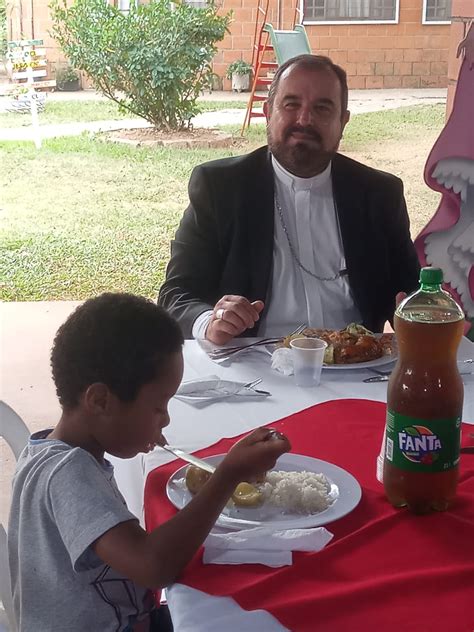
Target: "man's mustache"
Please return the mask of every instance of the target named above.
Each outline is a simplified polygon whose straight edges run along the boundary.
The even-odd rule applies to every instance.
[[[298,133],[303,134],[319,142],[322,142],[322,139],[319,133],[310,127],[294,126],[288,130],[286,136],[287,138],[294,133]]]

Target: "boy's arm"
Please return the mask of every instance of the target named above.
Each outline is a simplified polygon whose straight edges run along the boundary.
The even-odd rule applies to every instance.
[[[209,533],[235,487],[235,483],[226,482],[216,473],[188,505],[172,518],[149,534],[135,521],[129,521],[118,525],[107,532],[94,543],[93,548],[98,557],[120,573],[145,587],[164,587],[172,583],[190,560]]]
[[[134,521],[127,521],[112,528],[96,540],[92,546],[97,556],[117,571],[140,585],[147,587],[163,587],[173,583],[208,535],[223,508],[239,482],[253,478],[262,472],[272,468],[277,458],[291,447],[285,437],[278,440],[268,440],[269,436],[268,429],[259,428],[234,446],[222,463],[197,495],[177,514],[167,522],[148,534]]]

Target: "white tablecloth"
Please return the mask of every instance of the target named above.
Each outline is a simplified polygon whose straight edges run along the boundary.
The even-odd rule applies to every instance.
[[[225,437],[232,437],[279,419],[318,403],[343,398],[361,398],[386,402],[387,382],[363,383],[363,379],[375,374],[366,369],[324,369],[320,386],[311,388],[295,387],[293,378],[278,373],[270,369],[270,356],[263,351],[253,351],[240,356],[229,366],[218,365],[210,360],[196,341],[186,341],[184,350],[185,362],[184,380],[214,375],[227,379],[248,382],[261,376],[264,380],[258,387],[271,392],[271,397],[248,401],[224,400],[199,409],[174,399],[170,403],[171,422],[165,433],[169,443],[190,452],[206,447]],[[166,593],[176,632],[206,632],[240,630],[244,625],[247,632],[270,632],[286,629],[265,611],[248,612],[243,610],[230,598],[214,597],[180,584],[175,584]],[[158,448],[148,455],[140,455],[127,461],[111,458],[115,468],[117,481],[130,509],[138,516],[142,516],[144,482],[148,473],[155,468],[172,460],[173,456]],[[474,375],[465,375],[463,379],[465,387],[463,420],[474,423]],[[459,359],[473,358],[474,344],[463,338],[458,355]],[[471,365],[465,365],[464,370],[469,370]]]

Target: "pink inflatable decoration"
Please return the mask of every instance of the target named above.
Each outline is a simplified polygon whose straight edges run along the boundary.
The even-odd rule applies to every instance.
[[[444,269],[445,287],[463,307],[468,322],[474,323],[474,24],[471,24],[467,35],[458,48],[457,55],[464,54],[459,76],[451,114],[432,150],[425,165],[424,178],[429,187],[441,193],[442,197],[436,213],[414,241],[421,265],[431,265]],[[471,339],[474,335],[474,327],[471,327],[468,334]]]

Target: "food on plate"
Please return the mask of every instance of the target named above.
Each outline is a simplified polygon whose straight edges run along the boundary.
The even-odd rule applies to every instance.
[[[267,473],[266,481],[261,488],[266,502],[279,507],[287,513],[310,514],[318,513],[325,510],[332,504],[333,500],[330,494],[331,490],[331,484],[325,475],[312,472],[302,471],[298,472],[290,471],[271,471]]]
[[[198,467],[193,465],[189,465],[186,470],[185,478],[185,482],[187,487],[192,494],[197,494],[200,490],[213,474],[204,470]]]
[[[282,345],[289,347],[290,340],[302,336],[319,338],[327,342],[328,346],[325,351],[324,364],[350,364],[371,361],[392,353],[394,344],[394,337],[392,333],[379,335],[373,333],[360,324],[353,323],[340,330],[306,328],[301,334],[286,337]]]
[[[236,488],[231,498],[236,506],[255,507],[261,505],[264,500],[264,494],[255,486],[245,482],[241,482]]]
[[[246,482],[241,482],[235,489],[232,498],[234,504],[238,506],[253,507],[260,505],[263,501],[263,494],[257,487]],[[185,479],[185,483],[187,487],[192,494],[197,494],[207,481],[208,481],[212,474],[194,465],[189,465],[186,470]]]
[[[263,482],[253,485],[246,482],[239,483],[232,496],[233,503],[238,507],[257,507],[265,503],[278,507],[285,513],[308,514],[318,513],[328,508],[334,501],[331,491],[331,484],[325,475],[306,471],[269,471]],[[196,494],[210,478],[211,474],[193,465],[189,465],[186,471],[185,482],[187,487],[191,493]]]

